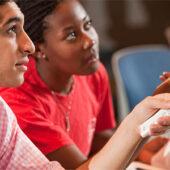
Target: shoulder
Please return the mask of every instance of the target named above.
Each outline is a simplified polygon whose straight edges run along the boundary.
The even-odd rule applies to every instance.
[[[11,118],[13,119],[14,117],[13,113],[9,106],[8,105],[0,95],[0,120],[6,118],[4,119]]]
[[[12,131],[15,126],[17,122],[15,117],[12,111],[7,104],[2,98],[1,96],[0,98],[0,133],[1,131],[0,136],[1,140],[0,141],[0,147],[5,143],[2,143],[6,141],[4,140],[8,141],[9,140],[8,136],[9,137],[12,132]]]
[[[4,125],[2,124],[7,125],[8,125],[9,122],[16,121],[16,119],[13,112],[8,105],[3,99],[0,95],[0,125]],[[2,132],[1,130],[0,132]]]
[[[36,95],[36,93],[30,89],[26,88],[26,86],[19,86],[21,87],[4,88],[0,88],[0,95],[15,113],[15,114],[18,113],[23,112],[25,110],[31,109],[31,108],[39,106],[38,102],[39,100],[37,99],[39,99]]]

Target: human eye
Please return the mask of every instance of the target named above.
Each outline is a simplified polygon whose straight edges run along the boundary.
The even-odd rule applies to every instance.
[[[66,36],[66,40],[71,41],[75,40],[76,38],[76,33],[73,31],[71,32]]]
[[[84,30],[89,30],[92,26],[92,20],[90,20],[86,22],[84,28],[86,29]]]
[[[18,26],[14,25],[10,27],[7,31],[8,34],[16,34],[17,32],[17,27]]]

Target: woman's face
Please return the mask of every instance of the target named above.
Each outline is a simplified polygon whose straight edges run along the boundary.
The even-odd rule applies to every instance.
[[[54,12],[45,18],[45,24],[47,28],[44,32],[44,37],[45,43],[40,45],[41,52],[45,54],[47,58],[46,60],[50,65],[50,69],[55,72],[60,71],[64,73],[72,75],[72,74],[85,75],[91,74],[97,71],[98,67],[99,54],[98,53],[98,35],[93,27],[90,19],[83,7],[79,3],[78,1],[74,0],[66,0],[58,5]]]

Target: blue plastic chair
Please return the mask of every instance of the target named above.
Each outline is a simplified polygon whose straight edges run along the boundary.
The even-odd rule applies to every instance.
[[[156,87],[161,83],[159,76],[164,72],[170,72],[170,49],[163,45],[147,45],[145,46],[137,46],[123,49],[113,54],[112,59],[112,68],[115,79],[116,85],[117,94],[118,112],[118,122],[122,121],[127,114],[133,109],[135,105],[145,98],[147,96],[151,96]]]

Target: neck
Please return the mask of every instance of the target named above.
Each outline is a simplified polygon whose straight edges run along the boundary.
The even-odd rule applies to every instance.
[[[73,85],[73,75],[68,75],[58,70],[57,69],[53,70],[49,67],[43,63],[39,62],[37,62],[36,67],[37,67],[37,71],[39,75],[43,81],[48,87],[50,89],[53,91],[57,92],[64,95],[68,94],[71,90]]]

